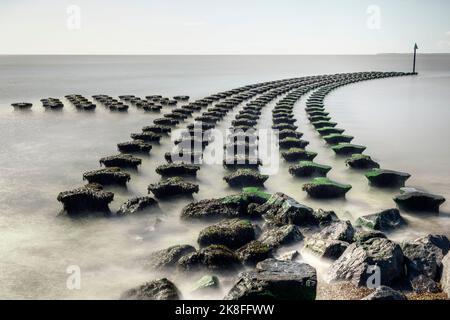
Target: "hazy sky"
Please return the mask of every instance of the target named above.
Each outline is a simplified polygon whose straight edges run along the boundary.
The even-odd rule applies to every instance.
[[[0,54],[367,54],[385,52],[410,52],[415,41],[419,44],[420,52],[450,52],[450,1],[446,0],[241,0],[132,0],[125,1],[110,0],[0,0]]]

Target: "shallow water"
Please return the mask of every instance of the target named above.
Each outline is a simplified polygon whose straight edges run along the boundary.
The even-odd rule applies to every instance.
[[[190,94],[193,100],[217,92],[252,83],[306,75],[372,70],[408,71],[410,56],[335,56],[243,57],[223,56],[187,57],[27,57],[2,56],[0,60],[0,119],[2,141],[0,151],[0,298],[63,298],[117,298],[122,291],[157,276],[142,268],[145,257],[151,252],[174,244],[187,243],[194,245],[203,223],[188,224],[179,220],[179,213],[189,199],[160,202],[162,213],[121,219],[95,218],[73,219],[57,215],[61,208],[56,199],[58,192],[82,185],[82,172],[100,167],[98,161],[100,157],[117,153],[116,143],[129,140],[130,133],[138,131],[161,115],[142,112],[132,107],[127,114],[109,112],[99,105],[94,113],[78,113],[64,98],[65,108],[60,112],[45,112],[38,102],[40,98],[78,93],[88,96],[101,93],[117,96],[121,94],[162,95]],[[368,147],[367,152],[386,168],[410,172],[413,176],[407,184],[450,197],[450,167],[450,148],[446,147],[450,132],[447,123],[449,115],[450,56],[420,56],[419,61],[420,76],[377,80],[354,84],[338,89],[325,100],[334,120],[360,143]],[[364,176],[345,167],[343,158],[336,157],[308,123],[304,110],[305,97],[296,104],[296,115],[305,139],[311,143],[308,149],[319,153],[316,161],[333,166],[330,178],[353,185],[346,200],[320,201],[309,199],[301,189],[303,180],[290,177],[287,164],[281,161],[278,174],[271,176],[266,185],[269,192],[282,191],[315,208],[334,209],[340,217],[354,221],[358,216],[394,206],[392,198],[396,191],[384,191],[369,187]],[[163,161],[163,153],[173,145],[166,137],[158,147],[154,147],[137,172],[133,172],[128,189],[116,189],[113,210],[132,195],[144,195],[149,183],[158,181],[159,177],[154,171],[155,166]],[[440,215],[417,215],[403,213],[410,226],[389,235],[398,241],[432,232],[450,235],[450,204],[445,203]],[[200,191],[194,199],[212,198],[235,192],[222,181],[225,171],[222,166],[204,165],[198,176]],[[82,285],[80,290],[69,290],[66,286],[68,265],[77,265],[81,267]],[[190,279],[180,275],[172,275],[172,279],[181,289],[185,297],[199,298],[189,294]],[[34,102],[31,112],[15,112],[8,104],[23,100]],[[271,127],[271,103],[264,109],[259,127]],[[318,268],[320,277],[327,264],[305,254],[304,259]],[[238,108],[220,122],[219,129],[228,128]],[[224,293],[229,284],[225,278]]]

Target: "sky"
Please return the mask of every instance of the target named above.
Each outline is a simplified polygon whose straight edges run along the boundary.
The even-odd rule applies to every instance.
[[[410,52],[417,41],[420,53],[450,53],[450,1],[446,0],[248,0],[123,0],[0,0],[0,54],[365,54]]]

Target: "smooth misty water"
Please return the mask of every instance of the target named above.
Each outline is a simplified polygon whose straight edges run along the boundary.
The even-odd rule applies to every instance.
[[[0,124],[2,140],[0,154],[0,298],[117,298],[123,290],[159,276],[142,269],[143,261],[150,252],[170,245],[184,243],[195,244],[198,233],[205,224],[190,224],[179,221],[179,212],[190,200],[164,201],[160,203],[163,213],[118,219],[96,218],[73,219],[56,215],[61,208],[56,199],[58,192],[82,185],[81,175],[85,171],[98,168],[99,157],[117,153],[115,144],[129,140],[130,133],[136,132],[160,115],[144,113],[132,107],[127,114],[112,113],[99,106],[94,113],[79,113],[64,99],[65,107],[62,112],[45,112],[38,101],[45,97],[62,97],[67,94],[78,93],[88,96],[101,93],[110,95],[131,94],[142,96],[152,94],[174,95],[189,94],[193,99],[251,83],[305,75],[372,70],[407,71],[410,66],[410,56],[278,56],[236,57],[231,56],[143,57],[16,57],[2,56],[0,60]],[[331,115],[347,133],[355,136],[354,142],[366,145],[368,152],[386,168],[407,171],[413,175],[408,184],[450,197],[450,157],[448,120],[450,116],[450,56],[419,56],[420,76],[379,80],[350,85],[334,92],[325,100]],[[364,176],[346,169],[343,158],[337,158],[307,123],[303,99],[295,106],[301,129],[311,144],[308,149],[320,153],[316,161],[334,166],[330,178],[354,185],[346,200],[316,201],[310,200],[300,188],[304,180],[291,178],[283,161],[277,175],[271,176],[266,185],[269,192],[282,191],[315,208],[334,209],[340,217],[354,221],[358,216],[394,206],[392,198],[396,191],[382,191],[369,187]],[[114,211],[125,200],[135,195],[144,195],[148,184],[159,179],[153,168],[163,161],[163,153],[171,147],[170,138],[165,138],[144,161],[138,172],[134,173],[127,189],[115,189]],[[410,227],[389,235],[398,241],[432,232],[450,235],[450,204],[446,202],[440,215],[415,215],[403,213]],[[204,165],[199,173],[200,193],[195,195],[195,199],[211,198],[233,193],[222,180],[225,170],[220,166]],[[66,285],[68,265],[79,265],[82,273],[82,290],[67,290]],[[194,278],[175,274],[170,277],[181,289],[185,297],[197,298],[189,294],[189,286]],[[30,112],[13,111],[9,103],[23,100],[33,102],[34,106]],[[272,103],[263,111],[260,127],[270,127]],[[306,254],[303,258],[323,272],[327,264]],[[228,127],[237,110],[225,118],[219,128]],[[224,292],[230,284],[225,278]]]

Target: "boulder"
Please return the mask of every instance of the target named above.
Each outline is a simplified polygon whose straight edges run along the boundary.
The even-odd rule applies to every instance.
[[[278,132],[278,138],[280,139],[291,138],[295,138],[300,139],[303,135],[303,133],[294,130],[286,129]]]
[[[326,121],[315,121],[310,123],[317,129],[322,128],[326,128],[338,126],[336,122]]]
[[[181,175],[187,176],[185,175],[192,176],[196,176],[198,171],[200,170],[200,166],[196,165],[180,163],[169,163],[167,164],[161,165],[157,167],[155,171],[160,175],[165,176],[171,177],[172,176],[183,176]]]
[[[98,184],[89,184],[79,188],[72,190],[59,193],[57,200],[63,204],[63,209],[66,213],[71,214],[76,214],[82,212],[90,211],[95,212],[110,212],[109,207],[109,203],[113,202],[114,195],[112,192],[108,192],[104,191],[102,186]]]
[[[196,252],[195,248],[189,245],[176,245],[168,248],[156,251],[150,254],[145,264],[147,268],[154,270],[161,270],[171,268],[175,268],[178,262],[182,257],[192,253]]]
[[[131,141],[117,144],[118,150],[123,153],[148,153],[152,149],[152,145],[142,140],[135,140]]]
[[[133,133],[131,134],[131,138],[135,140],[140,140],[146,142],[159,142],[162,137],[162,135],[161,134],[148,131],[144,132],[138,133]]]
[[[279,140],[279,144],[280,148],[284,149],[297,148],[304,149],[308,144],[309,146],[309,142],[295,137],[286,137],[288,138],[281,139]]]
[[[172,131],[171,127],[162,125],[152,125],[150,126],[146,126],[142,128],[142,131],[145,132],[152,132],[158,134],[166,134]]]
[[[284,253],[277,257],[277,260],[284,261],[294,261],[300,258],[300,254],[297,250],[293,250]]]
[[[237,154],[235,155],[231,155],[226,157],[223,161],[224,166],[230,169],[249,168],[257,169],[262,164],[261,160],[257,157],[252,155],[245,155]]]
[[[379,277],[382,285],[389,285],[399,278],[403,275],[403,269],[404,257],[401,249],[399,245],[387,239],[379,238],[373,238],[361,243],[357,242],[350,245],[338,259],[329,268],[327,275],[328,281],[348,281],[357,286],[367,286],[367,282],[374,273],[374,266],[378,267],[380,272]]]
[[[321,227],[325,227],[331,224],[331,223],[340,221],[335,212],[333,211],[326,211],[322,209],[319,209],[314,211],[314,216],[319,223],[319,224]]]
[[[237,250],[236,253],[244,265],[253,266],[259,262],[264,260],[270,257],[272,252],[272,248],[269,245],[257,240],[255,240],[248,243]]]
[[[256,301],[275,300],[315,300],[316,295],[317,279],[316,270],[308,264],[300,263],[289,261],[280,261],[273,259],[268,259],[257,264],[256,270],[240,273],[239,278],[225,298],[227,300],[252,300]]]
[[[410,191],[405,189],[401,194],[394,197],[394,201],[396,202],[398,206],[404,209],[412,211],[418,211],[439,212],[439,208],[446,200],[444,197],[416,190]]]
[[[320,178],[315,178],[309,183],[303,185],[302,189],[307,192],[310,197],[317,198],[333,198],[344,197],[345,195],[352,187],[351,185],[343,184],[333,181],[327,178],[319,177]]]
[[[349,246],[348,242],[330,239],[324,239],[319,236],[315,235],[305,240],[305,248],[309,250],[315,254],[323,258],[328,259],[334,260],[338,259]]]
[[[350,221],[338,221],[332,223],[328,226],[320,231],[319,235],[318,233],[319,238],[326,239],[338,240],[347,242],[352,244],[354,237],[355,231]]]
[[[291,244],[303,240],[303,236],[298,226],[290,224],[285,225],[278,227],[270,227],[262,233],[259,239],[260,242],[266,245],[271,249],[275,249],[281,246]]]
[[[277,124],[272,126],[272,129],[281,131],[284,130],[288,129],[289,130],[294,130],[294,131],[298,129],[298,126],[297,126],[293,124],[283,123],[285,124]]]
[[[361,154],[353,154],[350,158],[346,160],[346,165],[354,169],[370,169],[379,168],[380,166],[378,163],[373,160],[370,156]]]
[[[342,143],[349,143],[355,138],[352,136],[340,134],[332,134],[330,135],[324,136],[323,139],[329,144],[333,144],[331,145]]]
[[[289,167],[289,172],[293,175],[299,177],[307,177],[318,176],[322,177],[326,176],[328,172],[332,169],[332,167],[325,165],[318,164],[314,162],[310,161],[300,161],[300,163]]]
[[[100,164],[105,166],[106,167],[132,168],[135,169],[140,165],[141,165],[142,161],[141,159],[129,154],[119,154],[119,155],[104,157],[99,160]]]
[[[390,230],[406,225],[405,221],[402,217],[397,209],[388,209],[377,213],[371,214],[360,217],[357,219],[356,224],[370,229],[377,230],[386,231]]]
[[[438,283],[434,280],[422,274],[415,276],[410,276],[409,278],[411,288],[414,292],[418,294],[437,293],[441,292],[441,290]]]
[[[186,163],[197,164],[201,164],[202,160],[203,153],[202,152],[198,152],[190,151],[182,150],[184,151],[173,152],[169,152],[165,153],[164,157],[167,162],[172,163]]]
[[[157,198],[167,198],[175,196],[186,195],[191,195],[194,193],[198,193],[199,189],[199,185],[185,181],[179,177],[174,177],[163,180],[158,183],[154,184],[150,184],[148,188],[149,193],[153,193]]]
[[[385,300],[390,301],[394,301],[407,300],[406,296],[402,293],[391,288],[386,286],[379,286],[374,292],[362,299],[363,300],[376,300],[383,301]]]
[[[213,244],[222,245],[232,249],[235,249],[240,247],[255,239],[255,232],[254,227],[249,220],[233,219],[229,220],[224,220],[214,225],[207,227],[201,231],[198,237],[198,242],[201,247],[205,247]]]
[[[115,184],[124,186],[131,178],[129,173],[122,172],[120,168],[112,167],[110,168],[102,169],[98,170],[90,171],[83,174],[83,180],[87,180],[90,183],[97,183],[103,185],[113,185]]]
[[[174,284],[165,278],[160,279],[152,281],[144,284],[135,288],[128,290],[121,295],[120,299],[123,300],[177,300],[180,298],[178,290]]]
[[[295,162],[304,160],[308,161],[312,161],[317,155],[317,153],[304,150],[305,149],[297,148],[291,148],[281,154],[284,159],[289,162]]]
[[[211,275],[205,275],[195,283],[192,292],[209,292],[210,290],[214,290],[218,288],[219,286],[219,279],[217,276]]]
[[[321,128],[317,129],[317,132],[322,136],[326,136],[332,134],[341,134],[346,130],[342,129],[333,127],[323,127],[325,128]]]
[[[364,174],[369,181],[371,185],[379,187],[404,187],[405,183],[410,177],[411,175],[407,173],[390,170],[380,169],[373,169]]]
[[[371,230],[363,230],[359,229],[361,230],[357,230],[354,235],[354,242],[358,242],[361,243],[373,238],[386,238],[386,235],[383,233],[379,231]]]
[[[138,197],[127,200],[124,204],[123,203],[117,212],[117,215],[123,216],[133,214],[140,213],[149,209],[153,207],[157,206],[157,201],[154,199],[150,197],[146,196],[142,197]]]
[[[13,103],[10,105],[14,108],[21,109],[30,109],[32,107],[32,103],[22,102],[18,102],[20,103]]]
[[[191,271],[212,270],[218,272],[234,272],[243,267],[237,255],[232,251],[226,247],[221,245],[211,245],[184,256],[178,261],[177,268],[182,271]]]
[[[231,173],[224,177],[224,180],[232,187],[260,186],[262,186],[269,177],[268,175],[261,175],[258,171],[249,169],[240,169]]]
[[[338,155],[343,155],[360,154],[364,152],[366,148],[365,146],[356,145],[348,143],[340,143],[331,147],[334,152]]]

